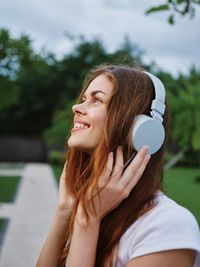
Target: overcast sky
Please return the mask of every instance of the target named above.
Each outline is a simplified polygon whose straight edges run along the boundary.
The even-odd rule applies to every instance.
[[[144,58],[146,62],[155,61],[159,67],[174,74],[181,72],[186,74],[191,64],[200,68],[200,8],[198,7],[196,15],[193,20],[178,17],[175,26],[170,26],[166,21],[167,13],[152,14],[148,16],[144,15],[144,11],[154,3],[163,3],[163,0],[82,0],[0,0],[0,27],[7,27],[15,37],[23,32],[28,34],[33,41],[33,45],[37,50],[43,47],[59,56],[70,52],[72,48],[72,43],[65,37],[64,32],[69,32],[75,35],[84,35],[86,39],[90,40],[96,36],[100,37],[108,50],[111,51],[120,46],[124,39],[125,34],[129,36],[131,41],[139,45],[145,52]]]

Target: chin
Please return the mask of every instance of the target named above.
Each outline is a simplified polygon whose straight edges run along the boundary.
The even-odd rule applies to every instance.
[[[87,148],[79,146],[74,146],[69,148],[72,148],[77,151],[85,153],[89,155],[91,155],[92,154],[94,150]]]
[[[79,145],[77,142],[73,142],[73,141],[69,139],[68,142],[68,147],[72,149],[74,149],[78,151],[85,152],[83,153],[91,154],[94,150],[94,149],[88,146],[82,146],[84,145],[79,143]]]

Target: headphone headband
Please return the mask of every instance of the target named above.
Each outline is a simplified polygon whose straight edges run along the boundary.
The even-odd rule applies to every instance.
[[[163,84],[157,77],[150,73],[144,72],[151,80],[153,84],[155,93],[155,99],[152,101],[150,115],[151,113],[151,117],[145,114],[138,114],[134,120],[134,124],[132,130],[132,144],[137,152],[143,145],[147,145],[149,149],[149,154],[153,154],[157,152],[163,144],[165,136],[165,130],[162,123],[163,121],[162,115],[164,114],[165,108],[165,89]]]
[[[151,108],[151,112],[150,113],[153,118],[162,122],[163,121],[162,116],[164,114],[165,110],[165,89],[163,84],[160,79],[159,79],[155,76],[152,74],[148,72],[144,71],[144,73],[148,75],[148,76],[151,80],[154,86],[155,94],[155,98],[152,102]]]

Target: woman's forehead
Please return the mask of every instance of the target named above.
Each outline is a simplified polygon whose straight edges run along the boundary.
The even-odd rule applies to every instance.
[[[92,80],[87,88],[84,93],[85,95],[89,94],[89,95],[93,93],[94,92],[98,92],[103,94],[107,96],[110,96],[113,90],[113,84],[108,78],[106,75],[103,74],[98,76]]]

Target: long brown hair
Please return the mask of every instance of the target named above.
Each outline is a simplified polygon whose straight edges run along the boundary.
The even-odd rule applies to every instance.
[[[129,159],[134,151],[132,146],[130,137],[131,129],[135,116],[139,114],[143,114],[150,115],[150,109],[152,101],[156,95],[151,80],[142,70],[120,65],[105,65],[99,66],[90,71],[83,85],[83,89],[80,95],[80,99],[92,80],[99,75],[105,75],[113,84],[113,92],[107,106],[107,116],[104,131],[100,141],[94,153],[90,155],[72,148],[68,149],[67,157],[66,180],[66,185],[69,192],[76,201],[66,231],[66,245],[61,256],[60,265],[62,266],[68,254],[70,245],[70,240],[73,229],[74,220],[78,204],[81,202],[87,218],[87,212],[88,200],[87,196],[89,191],[98,189],[98,180],[104,168],[109,151],[116,151],[118,145],[122,145],[125,163]],[[162,190],[162,181],[163,157],[165,142],[160,150],[152,156],[142,176],[127,198],[116,208],[106,215],[101,222],[100,230],[97,248],[95,267],[111,266],[114,253],[121,237],[131,224],[135,222],[137,218],[153,207],[154,203],[155,194],[158,189]],[[163,119],[163,124],[167,133],[168,117],[167,109]]]

